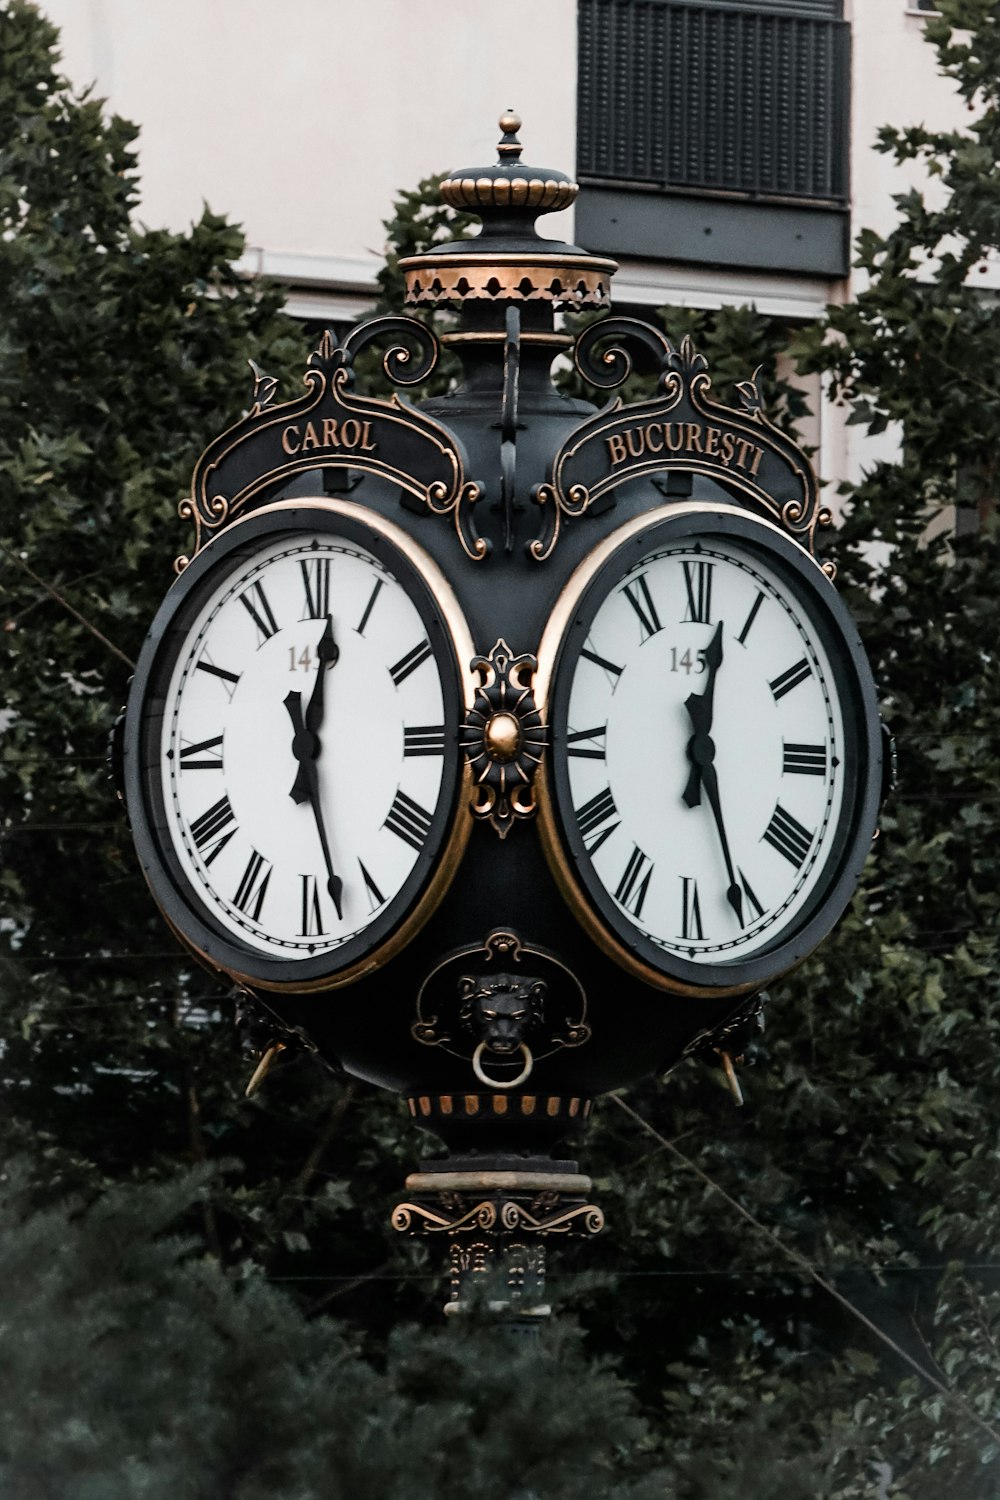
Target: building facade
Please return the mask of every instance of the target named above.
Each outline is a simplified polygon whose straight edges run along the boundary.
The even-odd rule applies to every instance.
[[[965,111],[923,39],[928,0],[507,0],[502,8],[477,0],[453,0],[444,11],[421,0],[287,0],[278,12],[267,0],[43,0],[44,11],[61,29],[65,71],[141,127],[142,220],[151,225],[183,229],[207,204],[243,224],[248,239],[245,270],[277,277],[289,287],[288,311],[309,320],[349,321],[370,307],[393,197],[430,174],[493,160],[498,112],[512,107],[522,115],[526,161],[576,172],[583,189],[574,209],[546,220],[542,231],[615,256],[615,308],[647,312],[667,303],[706,308],[746,303],[793,322],[815,317],[856,290],[850,243],[861,226],[886,231],[893,222],[893,197],[913,181],[873,148],[877,130],[885,123],[955,128]],[[894,439],[866,440],[816,388],[810,392],[820,472],[830,482],[851,479]]]

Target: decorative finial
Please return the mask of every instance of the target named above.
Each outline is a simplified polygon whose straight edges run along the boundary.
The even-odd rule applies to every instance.
[[[498,153],[501,161],[510,160],[517,160],[520,156],[523,148],[517,137],[517,133],[520,129],[522,124],[521,118],[513,111],[509,109],[501,115],[498,122],[503,135],[498,147]]]
[[[511,108],[499,116],[498,160],[490,165],[458,167],[441,182],[441,200],[455,210],[480,217],[484,231],[472,239],[440,244],[399,261],[406,280],[406,300],[411,306],[480,301],[503,307],[505,303],[546,302],[567,306],[606,309],[609,301],[609,282],[616,263],[590,255],[576,247],[541,237],[534,228],[537,217],[567,208],[577,196],[579,186],[561,172],[523,163],[518,135],[522,118]]]

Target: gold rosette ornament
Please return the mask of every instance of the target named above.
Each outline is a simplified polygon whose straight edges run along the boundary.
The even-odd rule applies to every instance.
[[[537,668],[537,658],[528,653],[515,656],[504,640],[500,638],[488,656],[475,656],[469,666],[482,677],[474,702],[462,726],[461,745],[473,771],[477,792],[471,809],[476,818],[489,820],[500,837],[505,839],[516,820],[532,817],[536,811],[532,785],[547,739],[547,730],[535,703],[530,683]]]

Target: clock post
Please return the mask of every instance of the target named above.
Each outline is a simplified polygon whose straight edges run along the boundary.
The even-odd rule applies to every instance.
[[[582,1132],[596,1098],[699,1053],[716,1054],[737,1092],[733,1062],[757,1020],[764,986],[797,966],[831,930],[851,898],[874,833],[882,781],[881,728],[865,653],[814,541],[830,520],[803,452],[768,421],[754,377],[743,383],[737,408],[716,402],[703,358],[645,323],[609,315],[613,262],[537,234],[535,219],[572,203],[578,188],[562,173],[523,164],[517,116],[503,115],[497,163],[453,172],[440,189],[446,202],[482,218],[481,234],[401,261],[410,307],[454,309],[458,325],[440,339],[417,317],[373,318],[339,342],[325,333],[290,400],[256,367],[249,411],[205,449],[181,512],[194,534],[140,656],[117,749],[120,784],[151,893],[176,934],[218,978],[235,982],[260,1082],[277,1050],[305,1044],[328,1064],[395,1093],[445,1148],[411,1175],[391,1218],[395,1230],[449,1244],[452,1313],[479,1294],[522,1323],[543,1317],[546,1242],[599,1233],[604,1218],[566,1145]],[[444,344],[460,358],[463,378],[447,395],[415,404],[404,395],[432,372]],[[399,393],[387,400],[358,390],[354,363],[373,344]],[[551,365],[567,356],[597,400],[571,400],[552,385]],[[653,395],[628,406],[612,394],[636,367],[652,376]],[[575,336],[556,324],[563,312],[603,313]]]

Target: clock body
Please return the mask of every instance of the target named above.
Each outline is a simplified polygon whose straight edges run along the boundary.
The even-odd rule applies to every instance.
[[[652,510],[607,535],[570,578],[540,646],[540,691],[550,723],[551,749],[540,787],[542,835],[550,865],[567,900],[593,939],[624,968],[653,987],[692,997],[738,996],[757,990],[801,962],[833,927],[851,897],[876,828],[881,757],[875,689],[857,631],[818,563],[777,527],[740,509],[701,502]]]
[[[261,990],[301,993],[343,985],[389,960],[426,921],[452,878],[468,835],[469,819],[459,815],[464,781],[455,729],[463,714],[472,642],[462,613],[438,565],[393,523],[347,501],[303,499],[269,505],[229,527],[186,568],[166,598],[142,652],[129,698],[125,735],[125,796],[143,869],[155,897],[175,931],[210,964]]]

